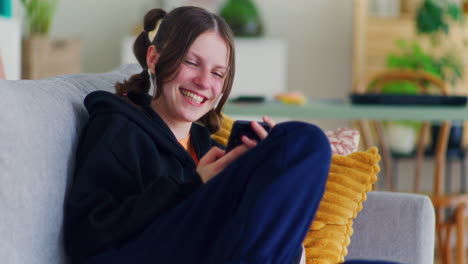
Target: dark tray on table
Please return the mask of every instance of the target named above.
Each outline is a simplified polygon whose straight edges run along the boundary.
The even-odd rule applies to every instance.
[[[433,95],[402,95],[380,94],[359,94],[353,93],[349,95],[352,104],[376,104],[399,105],[436,105],[465,106],[467,102],[467,96],[455,96]]]

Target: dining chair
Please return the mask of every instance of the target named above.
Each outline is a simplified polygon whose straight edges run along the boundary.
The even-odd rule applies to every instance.
[[[453,263],[451,251],[453,246],[455,246],[456,263],[466,263],[465,244],[465,218],[467,214],[468,195],[464,193],[453,193],[448,189],[444,189],[444,181],[447,176],[445,172],[447,157],[447,149],[451,125],[451,121],[443,121],[440,125],[434,148],[434,170],[432,191],[428,194],[435,208],[436,220],[437,251],[443,264]],[[421,94],[429,94],[428,86],[435,87],[439,95],[448,95],[447,85],[438,77],[430,73],[417,70],[395,69],[397,70],[384,70],[370,75],[356,85],[353,92],[359,94],[379,94],[386,84],[405,81],[415,84]],[[395,176],[393,172],[391,151],[386,141],[385,132],[381,121],[370,121],[360,120],[356,122],[362,134],[364,148],[376,143],[380,146],[384,165],[385,183],[387,190],[395,189],[393,177]],[[430,122],[423,121],[416,144],[415,163],[415,169],[413,183],[413,192],[420,193],[422,167],[425,156],[425,151],[430,133]],[[373,132],[377,137],[377,142],[372,142]],[[456,238],[454,245],[452,240],[454,230]]]

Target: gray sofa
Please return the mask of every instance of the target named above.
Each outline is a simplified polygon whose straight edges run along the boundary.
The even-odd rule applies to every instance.
[[[62,234],[63,203],[67,185],[74,167],[74,153],[80,132],[87,119],[87,114],[82,103],[85,95],[96,89],[113,90],[113,85],[116,81],[128,78],[130,74],[140,70],[137,65],[127,65],[108,73],[96,74],[68,75],[33,81],[0,81],[0,157],[0,263],[17,264],[52,264],[67,263],[61,244]],[[360,258],[385,259],[414,264],[433,264],[434,244],[434,213],[430,200],[424,196],[398,193],[371,192],[354,224],[355,229],[347,259]]]

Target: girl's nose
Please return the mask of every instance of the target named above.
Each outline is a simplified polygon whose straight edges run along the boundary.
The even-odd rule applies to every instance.
[[[198,75],[194,77],[193,82],[198,86],[203,89],[208,89],[209,85],[209,83],[210,73],[206,71],[201,71],[197,74]]]

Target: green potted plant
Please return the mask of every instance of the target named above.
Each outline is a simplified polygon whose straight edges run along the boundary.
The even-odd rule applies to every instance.
[[[44,78],[56,75],[66,74],[79,73],[81,69],[81,41],[76,38],[50,38],[49,35],[52,23],[59,1],[57,0],[20,0],[25,12],[24,13],[25,18],[28,29],[28,33],[23,40],[22,47],[22,79],[37,79]]]
[[[29,32],[31,34],[47,35],[50,31],[50,29],[55,12],[59,0],[19,0],[24,8]]]
[[[446,50],[440,55],[436,55],[435,49],[439,48],[444,36],[450,32],[450,23],[460,23],[464,21],[464,17],[463,12],[459,5],[447,0],[424,0],[416,10],[415,19],[416,31],[420,37],[428,37],[431,41],[431,51],[424,50],[419,42],[401,40],[397,42],[398,53],[390,53],[387,58],[387,67],[390,68],[421,70],[434,74],[443,80],[448,82],[453,85],[463,77],[463,62],[458,58],[462,57],[453,49]],[[396,87],[399,85],[387,86],[384,92],[391,93],[401,93],[401,88]],[[416,91],[407,86],[404,90],[409,91]]]
[[[416,10],[415,19],[416,30],[420,37],[428,37],[431,43],[430,47],[431,51],[424,50],[419,42],[401,40],[397,42],[398,51],[390,53],[387,57],[387,68],[394,69],[407,69],[424,71],[434,75],[446,82],[453,85],[463,77],[463,63],[460,58],[455,49],[451,49],[440,52],[440,45],[445,35],[449,33],[451,23],[462,22],[464,19],[463,12],[458,4],[444,0],[439,1],[429,0],[424,0]],[[420,93],[419,89],[414,83],[408,82],[397,82],[384,85],[382,88],[382,93],[391,94],[396,94],[415,95]],[[412,138],[416,138],[415,135],[423,123],[415,121],[399,121],[385,124],[388,130],[395,130],[395,126],[401,131],[403,126],[408,133],[413,133]],[[408,152],[415,147],[407,147]],[[431,86],[426,88],[431,91]],[[434,51],[439,48],[439,52]],[[386,132],[391,135],[391,131]],[[394,142],[398,143],[398,139]]]
[[[445,34],[449,33],[450,25],[451,22],[463,22],[464,18],[463,11],[460,6],[452,1],[444,0],[424,0],[416,11],[416,15],[415,19],[417,32],[420,34],[425,34],[431,37],[435,38],[440,37],[440,34]]]
[[[458,55],[456,55],[453,50],[449,50],[439,55],[432,54],[423,49],[419,43],[414,41],[399,40],[397,43],[398,51],[390,53],[387,57],[386,67],[392,69],[402,69],[421,70],[433,74],[443,80],[453,85],[463,77],[463,63]],[[413,83],[403,83],[402,85],[398,84],[389,84],[382,88],[384,93],[413,94],[420,93]]]
[[[422,37],[428,37],[431,41],[431,51],[424,50],[419,42],[401,40],[397,42],[398,53],[390,53],[387,58],[387,68],[400,68],[418,70],[422,70],[434,74],[443,80],[448,82],[453,85],[463,77],[463,63],[459,58],[461,57],[453,48],[442,52],[442,55],[436,55],[435,49],[440,48],[441,41],[450,32],[450,23],[460,23],[464,21],[464,17],[463,12],[459,5],[447,0],[424,0],[416,10],[415,19],[416,32]],[[392,92],[391,88],[387,86],[387,92]],[[394,92],[401,92],[397,90]]]
[[[264,28],[263,23],[258,10],[256,6],[252,0],[228,0],[225,4],[221,9],[220,14],[226,21],[234,32],[235,36],[244,37],[258,37],[263,35]]]
[[[463,65],[459,57],[455,56],[452,51],[446,53],[438,56],[431,54],[424,50],[418,42],[412,42],[400,40],[397,44],[399,49],[398,52],[393,52],[387,56],[387,68],[394,69],[407,69],[427,72],[446,82],[454,84],[462,77],[463,71]],[[422,123],[418,121],[394,121],[385,123],[390,139],[390,144],[395,152],[403,153],[412,152],[414,148],[414,143],[409,140],[407,145],[401,146],[404,141],[398,140],[404,130],[407,138],[417,139],[416,133],[420,130]],[[415,83],[407,81],[389,83],[382,86],[381,92],[385,94],[416,95],[420,93],[420,89]],[[432,93],[436,94],[441,92],[435,87],[431,87],[429,82],[424,84],[426,89]],[[392,131],[398,131],[398,136],[393,136]]]

